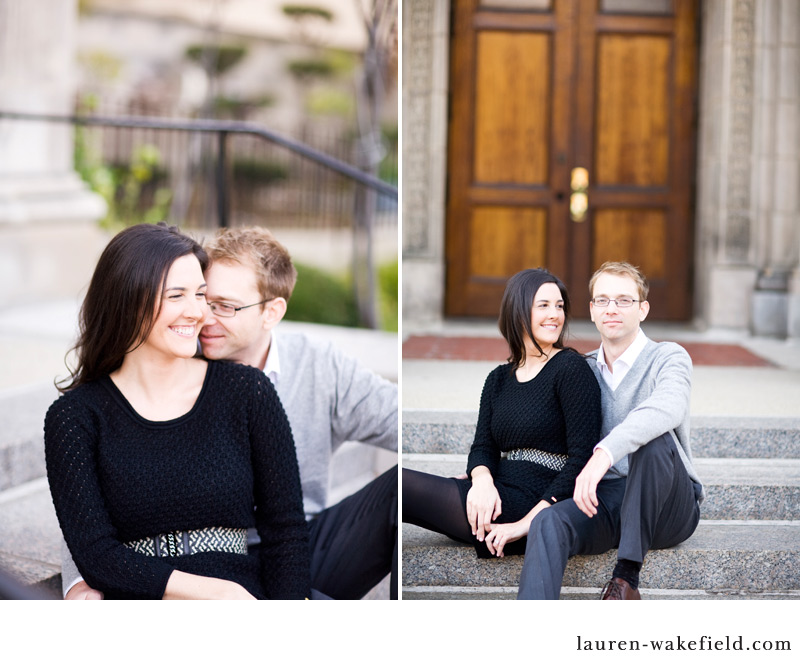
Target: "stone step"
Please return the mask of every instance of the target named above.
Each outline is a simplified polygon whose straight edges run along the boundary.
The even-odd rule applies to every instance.
[[[641,588],[640,592],[644,600],[710,600],[714,599],[735,600],[800,600],[800,590],[752,592],[741,590],[701,590],[657,589]],[[515,600],[517,596],[517,587],[404,587],[402,591],[403,600]],[[560,600],[598,600],[603,588],[562,587]]]
[[[695,465],[706,491],[706,497],[701,507],[702,517],[709,520],[800,520],[800,459],[736,459],[696,458]],[[467,460],[467,454],[403,454],[403,467],[452,478],[464,473]]]
[[[703,417],[692,417],[692,450],[695,457],[724,458],[800,458],[800,417]],[[444,454],[448,453],[463,454],[468,452],[473,440],[478,415],[476,411],[412,410],[405,409],[403,413],[402,444],[404,452]]]
[[[747,598],[778,594],[793,598],[800,592],[800,521],[760,521],[754,522],[702,521],[693,536],[675,548],[651,551],[647,556],[641,575],[641,588],[679,590],[692,594],[703,592],[710,596],[725,598],[734,593]],[[496,559],[479,559],[472,547],[452,541],[446,537],[405,523],[402,529],[402,563],[403,589],[424,587],[473,588],[512,590],[518,585],[523,559],[519,556]],[[584,590],[599,589],[610,576],[616,559],[616,551],[596,556],[578,556],[570,559],[564,576],[564,586]]]
[[[0,493],[0,529],[4,530],[0,536],[0,569],[25,585],[36,588],[48,596],[61,598],[61,562],[60,551],[61,535],[46,479],[41,478]]]
[[[0,420],[4,420],[0,428],[0,492],[45,475],[43,444],[43,431],[45,414],[52,403],[57,397],[58,393],[53,385],[39,385],[0,391]]]

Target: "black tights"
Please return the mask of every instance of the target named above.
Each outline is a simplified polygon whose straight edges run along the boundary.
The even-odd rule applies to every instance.
[[[453,479],[438,476],[403,468],[402,481],[403,521],[440,533],[460,542],[472,543],[474,539],[466,514],[459,489]]]

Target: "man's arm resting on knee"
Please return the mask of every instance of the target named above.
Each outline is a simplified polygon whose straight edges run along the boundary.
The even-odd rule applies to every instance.
[[[599,447],[594,450],[593,455],[576,478],[575,488],[573,498],[578,508],[590,518],[594,516],[597,512],[598,501],[596,492],[597,486],[612,464],[608,454]]]

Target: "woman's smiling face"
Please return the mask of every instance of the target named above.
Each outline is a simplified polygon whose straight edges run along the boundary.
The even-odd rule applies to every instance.
[[[536,293],[531,311],[531,325],[534,338],[544,352],[548,352],[560,337],[565,322],[564,302],[559,287],[554,283],[550,282],[542,285]],[[526,348],[532,352],[535,348],[526,336]]]
[[[194,255],[186,255],[174,260],[167,274],[159,310],[151,331],[142,346],[167,356],[185,358],[194,356],[197,351],[198,335],[209,312],[206,300],[206,284],[199,261]]]

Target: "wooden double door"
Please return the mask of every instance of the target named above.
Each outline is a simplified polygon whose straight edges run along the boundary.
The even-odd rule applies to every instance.
[[[588,317],[588,282],[592,272],[606,260],[626,260],[640,267],[650,282],[651,319],[680,320],[691,318],[697,50],[697,3],[693,0],[452,0],[452,16],[446,241],[446,315],[496,317],[506,280],[520,269],[542,266],[559,276],[568,285],[576,317]]]

